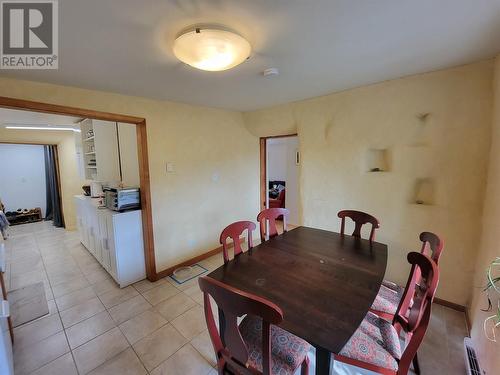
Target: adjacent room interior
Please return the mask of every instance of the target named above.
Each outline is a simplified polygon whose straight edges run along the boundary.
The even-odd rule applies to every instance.
[[[286,137],[275,137],[266,139],[266,182],[267,190],[265,208],[285,208],[289,210],[288,224],[291,226],[298,226],[300,222],[299,215],[299,166],[300,162],[299,143],[298,136],[290,136]]]
[[[12,60],[0,60],[0,284],[0,375],[50,374],[172,374],[195,375],[234,374],[346,375],[393,374],[496,374],[500,365],[500,251],[497,238],[500,216],[500,5],[494,0],[403,3],[281,0],[267,2],[214,0],[126,2],[118,7],[98,0],[61,2],[47,0],[46,8],[22,3],[34,13],[52,10],[52,38],[58,49],[57,67],[4,66],[26,58],[9,49]],[[17,35],[13,45],[23,40],[14,26],[5,36]],[[43,29],[29,28],[44,43]],[[35,52],[44,56],[41,44]]]

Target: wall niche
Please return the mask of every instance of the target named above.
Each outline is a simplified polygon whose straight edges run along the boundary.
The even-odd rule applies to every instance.
[[[387,172],[390,170],[389,165],[389,157],[387,149],[368,149],[366,153],[365,163],[367,172]]]
[[[418,178],[415,180],[413,194],[410,203],[420,205],[435,205],[435,183],[434,179],[427,177],[423,178]]]

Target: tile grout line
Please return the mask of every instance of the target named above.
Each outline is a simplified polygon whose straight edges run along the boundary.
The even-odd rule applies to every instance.
[[[61,312],[58,305],[54,295],[52,282],[48,277],[47,266],[39,244],[38,239],[34,238],[36,247],[43,264],[43,271],[48,282],[52,297],[51,301],[53,301],[58,317],[60,323],[65,336],[69,351],[32,371],[36,371],[71,352],[72,360],[77,372],[80,373],[75,361],[74,350],[91,341],[105,334],[116,327],[125,338],[128,345],[125,349],[121,351],[97,366],[97,368],[103,365],[112,359],[121,354],[129,348],[131,348],[137,358],[147,373],[152,373],[148,371],[141,358],[137,353],[134,348],[120,327],[120,325],[131,319],[135,318],[143,312],[134,315],[118,325],[110,315],[110,309],[122,304],[139,295],[150,305],[148,309],[156,313],[165,320],[164,324],[148,334],[147,336],[163,328],[168,324],[182,337],[188,341],[165,359],[151,371],[153,371],[160,366],[188,344],[199,354],[205,363],[207,363],[210,369],[214,368],[209,361],[203,355],[192,343],[194,336],[191,340],[183,336],[171,322],[191,309],[201,305],[196,301],[181,288],[167,281],[163,284],[155,286],[143,292],[139,291],[135,284],[131,286],[138,294],[124,300],[119,303],[108,308],[102,302],[101,296],[94,291],[96,297],[103,304],[104,310],[90,316],[83,320],[68,327],[64,327],[62,321]],[[68,336],[66,331],[77,324],[87,321],[105,310],[115,325],[115,326],[105,331],[88,341],[79,345],[73,349],[70,347]],[[181,293],[196,304],[172,319],[168,319],[156,310],[155,306]],[[163,285],[169,285],[175,288],[178,293],[153,305],[145,298],[144,293],[157,288]],[[99,282],[91,283],[83,271],[81,264],[71,252],[69,254],[71,258],[75,263],[88,285],[57,297],[59,298],[64,296],[81,290],[85,288],[92,287]],[[28,236],[34,236],[33,232]],[[195,337],[204,332],[202,331]],[[89,370],[94,372],[95,369]],[[53,335],[61,333],[58,332]]]
[[[79,371],[76,365],[76,362],[74,356],[73,351],[71,348],[64,324],[63,324],[60,312],[59,307],[55,299],[55,295],[54,295],[52,283],[48,277],[48,275],[45,262],[42,255],[41,254],[42,262],[44,267],[44,271],[49,282],[52,294],[55,307],[56,308],[60,323],[65,336],[66,342],[68,346],[69,352],[71,356],[73,363],[75,369],[76,369],[78,375]],[[39,248],[38,240],[35,237],[35,241],[38,248]],[[73,258],[73,254],[70,254],[71,258]],[[68,353],[66,353],[62,355],[66,355]],[[47,364],[54,362],[52,361]],[[42,365],[40,368],[43,367]],[[58,357],[59,358],[63,356]]]
[[[69,351],[64,353],[56,358],[30,371],[32,373],[49,364],[67,354],[70,353],[72,354],[68,339],[61,319],[59,309],[56,302],[54,297],[53,299],[54,303],[61,327],[63,332],[65,336],[67,346]],[[43,271],[47,279],[49,286],[53,298],[53,293],[52,284],[48,276],[45,262],[39,245],[38,240],[33,232],[28,235],[33,237],[33,239],[41,260],[43,268]],[[49,338],[61,333],[61,330],[47,337]],[[51,315],[49,310],[48,316]],[[41,342],[40,340],[35,343]],[[47,300],[47,304],[48,302],[51,300]],[[44,316],[39,318],[44,318]],[[27,322],[30,323],[32,322]],[[73,360],[74,362],[74,357]],[[75,367],[76,369],[76,364]]]

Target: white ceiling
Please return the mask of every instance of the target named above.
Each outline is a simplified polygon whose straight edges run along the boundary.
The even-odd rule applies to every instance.
[[[59,71],[4,71],[3,75],[134,95],[246,111],[329,93],[398,77],[460,65],[492,57],[500,52],[500,0],[191,0],[59,0],[60,36]],[[203,72],[185,65],[175,59],[171,47],[176,34],[184,28],[197,23],[214,23],[233,28],[249,40],[254,50],[251,59],[231,70],[222,72]],[[260,73],[268,67],[278,67],[280,76],[264,78]]]
[[[78,127],[74,125],[81,120],[81,118],[69,116],[58,115],[35,112],[2,108],[0,108],[0,127],[3,127],[7,125],[24,125],[22,126],[32,125],[44,127],[47,126],[65,126]]]

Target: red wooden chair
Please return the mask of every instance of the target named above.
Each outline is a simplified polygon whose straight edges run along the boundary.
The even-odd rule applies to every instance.
[[[360,211],[350,210],[343,210],[338,212],[338,217],[341,218],[341,234],[344,234],[345,228],[345,218],[348,217],[353,220],[355,224],[355,228],[351,236],[361,238],[361,229],[363,225],[369,223],[372,225],[369,240],[374,242],[375,234],[375,229],[379,228],[380,226],[378,219],[371,215]]]
[[[216,354],[218,371],[219,375],[233,374],[238,375],[254,375],[293,374],[301,366],[301,375],[308,375],[309,361],[307,353],[311,346],[305,341],[276,326],[283,320],[283,314],[281,309],[271,302],[260,297],[242,291],[206,276],[199,278],[199,284],[204,296],[204,311],[210,337]],[[214,299],[219,309],[220,334],[216,324],[210,301],[210,296]],[[247,314],[238,327],[237,318]]]
[[[227,241],[230,237],[233,243],[234,252],[234,256],[239,255],[243,251],[241,246],[240,237],[247,229],[247,237],[248,249],[251,249],[253,246],[252,233],[256,228],[256,224],[250,221],[239,221],[231,224],[225,228],[222,232],[220,236],[220,243],[222,244],[223,250],[224,263],[229,262],[228,250],[230,246]]]
[[[257,219],[260,225],[260,233],[261,241],[263,242],[278,235],[279,234],[277,229],[276,222],[277,218],[283,217],[283,232],[287,232],[287,225],[289,214],[289,210],[285,208],[269,208],[263,210],[258,214]],[[268,222],[269,224],[269,232],[266,236],[266,228]]]
[[[277,198],[276,199],[270,198],[269,199],[269,207],[272,208],[285,208],[286,190],[287,189],[283,189],[279,194]]]
[[[384,280],[377,296],[371,308],[371,311],[380,316],[388,320],[392,320],[403,295],[404,287],[390,281]],[[430,256],[438,266],[444,245],[444,241],[436,234],[429,232],[422,232],[419,237],[422,243],[421,253]],[[419,283],[420,278],[417,270],[415,282]]]
[[[404,294],[392,323],[369,312],[359,327],[338,355],[334,355],[335,360],[366,369],[380,374],[393,375],[406,375],[413,361],[415,373],[420,374],[416,353],[423,339],[430,320],[432,305],[439,279],[439,271],[437,265],[429,256],[415,252],[410,252],[407,257],[412,266],[412,270],[408,279]],[[400,328],[406,333],[406,344],[403,348],[399,339]],[[414,281],[417,271],[422,276],[420,285]],[[408,309],[411,300],[414,304]]]

